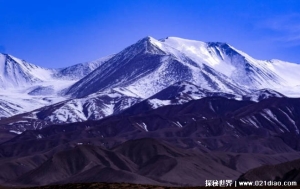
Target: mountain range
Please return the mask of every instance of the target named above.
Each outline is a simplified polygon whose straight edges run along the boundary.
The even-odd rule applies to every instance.
[[[257,178],[252,176],[252,169],[264,165],[279,164],[299,158],[300,142],[299,132],[300,126],[300,65],[278,60],[258,60],[226,43],[214,42],[204,42],[171,37],[159,40],[149,37],[145,37],[120,52],[94,61],[77,64],[66,68],[43,68],[7,54],[0,54],[0,171],[0,184],[6,185],[31,186],[80,182],[125,182],[174,186],[194,186],[203,185],[205,179],[242,179]],[[286,178],[284,172],[280,176]],[[300,175],[296,170],[295,175]]]
[[[0,112],[0,117],[8,117],[36,110],[33,116],[38,112],[47,109],[52,109],[51,114],[42,116],[45,119],[56,123],[82,121],[90,119],[99,119],[117,112],[113,108],[125,109],[137,102],[150,98],[161,91],[177,83],[186,82],[194,85],[202,95],[196,95],[195,100],[216,93],[224,93],[228,96],[235,96],[235,99],[242,99],[242,95],[251,98],[261,94],[253,95],[259,91],[268,91],[283,96],[297,97],[300,90],[300,82],[299,77],[300,65],[277,60],[271,60],[265,61],[257,60],[225,43],[215,42],[203,42],[183,39],[174,37],[158,40],[151,37],[147,37],[117,53],[94,61],[83,63],[60,69],[49,69],[36,66],[25,61],[6,54],[1,54],[0,60],[1,68],[1,85],[3,89],[0,93],[1,97]],[[102,115],[95,116],[90,112],[98,107],[106,109]],[[120,102],[120,95],[131,102],[123,107],[116,107]],[[170,104],[163,99],[158,101],[152,98],[151,102],[163,104]],[[108,103],[107,96],[117,96],[111,98]],[[186,99],[181,102],[190,101]]]

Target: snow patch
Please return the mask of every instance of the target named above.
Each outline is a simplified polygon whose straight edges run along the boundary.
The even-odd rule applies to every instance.
[[[23,134],[21,133],[23,132],[14,130],[10,130],[8,131],[14,133],[19,134]]]

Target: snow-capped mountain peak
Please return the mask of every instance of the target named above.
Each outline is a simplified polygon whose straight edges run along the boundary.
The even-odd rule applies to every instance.
[[[102,91],[108,88],[113,88],[120,87],[127,88],[142,97],[146,98],[156,93],[166,87],[176,82],[183,80],[202,85],[204,88],[216,91],[236,92],[240,94],[245,91],[224,74],[213,69],[208,65],[203,64],[198,58],[196,63],[191,57],[181,49],[174,45],[157,40],[151,37],[147,37],[140,40],[136,43],[128,47],[100,66],[95,71],[72,86],[67,93],[78,97],[82,97],[98,91]]]
[[[3,88],[9,88],[22,87],[32,85],[32,84],[41,82],[44,80],[51,78],[52,73],[53,74],[54,70],[43,68],[29,63],[25,61],[12,56],[7,54],[0,54],[0,86]]]
[[[70,80],[77,80],[82,78],[87,75],[93,71],[105,62],[107,61],[115,55],[110,55],[93,61],[82,63],[76,64],[72,66],[67,67],[60,70],[54,75],[56,78],[60,78]]]

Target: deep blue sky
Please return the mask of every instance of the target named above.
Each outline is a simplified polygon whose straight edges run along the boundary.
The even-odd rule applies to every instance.
[[[173,36],[204,41],[217,41],[226,42],[258,59],[268,59],[275,58],[293,62],[300,63],[300,1],[296,0],[173,0],[88,0],[0,0],[0,52],[8,53],[35,64],[46,67],[63,67],[77,63],[93,60],[119,51],[148,35],[158,39]]]

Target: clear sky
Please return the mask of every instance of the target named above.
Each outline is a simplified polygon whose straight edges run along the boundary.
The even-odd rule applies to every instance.
[[[0,52],[11,54],[32,63],[49,68],[65,67],[73,64],[97,59],[110,54],[116,53],[146,36],[151,36],[157,39],[173,36],[203,41],[215,41],[226,42],[258,59],[270,59],[274,58],[293,62],[300,63],[300,0],[294,0],[171,0],[47,0],[0,0]]]

